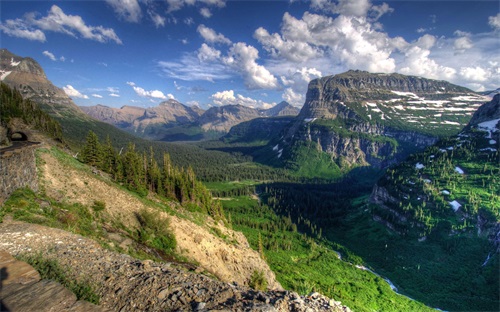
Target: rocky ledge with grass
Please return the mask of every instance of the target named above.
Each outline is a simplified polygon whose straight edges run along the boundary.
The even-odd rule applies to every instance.
[[[55,260],[66,275],[65,279],[70,279],[90,286],[98,297],[98,302],[102,308],[114,311],[212,311],[216,310],[231,311],[350,311],[348,308],[315,292],[305,297],[289,291],[276,291],[260,292],[235,284],[221,282],[206,276],[189,271],[172,263],[162,263],[149,260],[140,261],[129,256],[104,249],[93,240],[61,230],[34,224],[20,222],[5,218],[3,223],[0,223],[0,247],[15,257],[24,257],[37,254],[39,258]]]

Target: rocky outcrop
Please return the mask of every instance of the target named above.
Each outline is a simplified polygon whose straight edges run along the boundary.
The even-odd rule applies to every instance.
[[[500,94],[496,94],[491,101],[488,102],[481,106],[474,114],[469,123],[471,126],[479,124],[479,123],[500,118]]]
[[[88,312],[106,311],[100,307],[86,301],[77,301],[75,294],[57,282],[49,280],[41,280],[40,274],[31,266],[25,262],[16,260],[6,251],[0,249],[0,268],[1,272],[0,276],[1,280],[0,289],[0,311],[35,311]]]
[[[147,260],[141,261],[122,254],[118,254],[102,248],[91,240],[61,230],[7,220],[0,224],[0,244],[6,248],[8,252],[14,255],[39,252],[46,258],[56,260],[60,266],[67,269],[67,275],[78,281],[84,280],[95,286],[100,299],[100,305],[105,309],[113,311],[269,311],[351,311],[339,302],[332,300],[317,293],[312,293],[307,296],[300,296],[294,292],[284,291],[256,291],[237,284],[217,281],[209,277],[184,270],[171,263],[160,263]]]

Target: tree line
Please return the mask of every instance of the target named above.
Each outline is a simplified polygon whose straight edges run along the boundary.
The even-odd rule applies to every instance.
[[[169,153],[163,153],[161,165],[157,162],[153,148],[150,148],[149,153],[137,151],[133,143],[129,143],[125,150],[116,151],[112,145],[109,136],[104,143],[100,143],[98,137],[93,131],[89,131],[84,145],[79,154],[79,159],[84,163],[110,174],[114,180],[142,196],[146,196],[150,191],[163,197],[175,200],[191,210],[204,212],[218,220],[225,220],[222,205],[217,201],[212,199],[212,195],[202,183],[198,181],[192,168],[183,169],[173,165]]]

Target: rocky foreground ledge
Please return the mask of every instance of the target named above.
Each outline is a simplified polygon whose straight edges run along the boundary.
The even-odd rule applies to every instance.
[[[92,307],[104,311],[295,311],[299,312],[328,311],[351,311],[338,302],[316,293],[301,297],[297,293],[286,291],[275,291],[261,292],[237,285],[220,282],[204,275],[189,272],[170,263],[160,263],[149,260],[142,261],[104,249],[94,241],[65,231],[33,224],[5,220],[0,225],[0,248],[14,256],[41,252],[44,257],[56,259],[61,266],[76,280],[85,280],[96,285],[100,300],[100,307]],[[7,295],[2,287],[0,291],[0,300]],[[3,272],[10,270],[2,264]]]

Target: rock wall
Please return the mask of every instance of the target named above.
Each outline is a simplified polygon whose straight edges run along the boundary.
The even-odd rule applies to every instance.
[[[35,191],[38,191],[38,185],[36,167],[35,150],[35,146],[28,146],[17,149],[0,153],[0,204],[4,202],[17,188],[24,187],[28,187]]]

